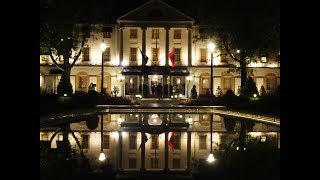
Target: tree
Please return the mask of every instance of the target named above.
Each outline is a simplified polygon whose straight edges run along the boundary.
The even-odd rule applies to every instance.
[[[218,48],[222,51],[221,55],[226,57],[226,54],[233,59],[236,63],[231,65],[235,71],[240,72],[241,80],[241,90],[242,92],[246,81],[248,72],[253,71],[246,66],[252,61],[256,61],[254,57],[262,55],[271,56],[274,54],[278,54],[280,47],[280,6],[279,1],[273,0],[252,1],[248,0],[238,1],[227,0],[223,1],[218,0],[214,1],[212,6],[208,6],[207,1],[199,0],[189,11],[194,13],[199,20],[201,30],[207,36],[203,36],[203,38],[214,38]]]
[[[198,95],[197,94],[196,86],[194,84],[191,90],[191,98],[193,99],[197,98]]]
[[[260,96],[265,96],[266,95],[266,91],[263,85],[262,85],[259,91]]]
[[[243,91],[241,95],[249,97],[252,97],[254,93],[255,94],[258,94],[258,90],[257,89],[256,84],[253,80],[252,77],[248,77],[243,89]]]
[[[216,90],[216,94],[218,97],[222,96],[222,90],[219,85]]]
[[[76,0],[65,1],[61,0],[54,0],[45,6],[48,8],[41,8],[41,12],[40,33],[40,54],[45,55],[49,55],[53,63],[58,69],[62,70],[62,75],[58,87],[58,94],[70,94],[73,92],[71,83],[70,82],[70,75],[71,69],[79,59],[87,39],[90,35],[90,33],[97,22],[98,17],[91,13],[93,12],[94,3],[83,0],[76,1]]]

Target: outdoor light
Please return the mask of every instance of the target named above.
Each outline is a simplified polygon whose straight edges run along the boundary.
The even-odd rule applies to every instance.
[[[121,124],[124,120],[121,116],[117,119],[118,124]]]
[[[194,123],[193,122],[193,118],[192,118],[189,116],[186,121],[190,124]]]
[[[208,162],[211,163],[214,161],[215,161],[215,159],[213,155],[213,153],[210,153],[207,159]]]
[[[239,149],[239,147],[236,147],[237,152]]]
[[[179,94],[179,98],[182,98],[182,94]]]
[[[243,149],[246,150],[246,148]]]
[[[215,46],[212,42],[208,44],[208,47],[210,51],[211,55],[211,64],[210,71],[211,69],[210,80],[210,88],[211,90],[210,95],[213,96],[213,54],[215,47]]]
[[[104,153],[103,152],[103,115],[101,115],[101,152],[99,156],[99,160],[102,161],[104,161],[106,158]]]
[[[104,153],[102,151],[99,156],[99,159],[100,161],[104,161],[106,158]]]
[[[258,97],[257,96],[257,94],[253,94],[254,98]]]
[[[105,45],[107,44],[101,43],[100,45],[101,53],[102,51],[101,56],[101,69],[102,67],[101,72],[101,94],[103,94],[104,77],[104,65],[103,54],[107,46]]]
[[[173,98],[173,95],[171,95],[171,98]]]
[[[240,52],[239,48],[236,52],[239,54]]]
[[[68,96],[66,95],[68,94],[64,94],[64,97]]]

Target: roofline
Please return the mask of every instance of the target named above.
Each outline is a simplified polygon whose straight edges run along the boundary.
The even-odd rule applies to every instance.
[[[195,20],[187,15],[182,13],[183,12],[181,12],[176,8],[172,6],[171,6],[163,1],[162,0],[158,0],[156,1],[161,1],[162,3],[170,8],[171,8],[175,9],[178,13],[184,16],[185,16],[191,20],[189,21],[184,21],[186,22],[190,22],[195,23]],[[118,24],[121,21],[127,21],[125,20],[121,20],[121,17],[122,19],[125,15],[126,16],[134,11],[136,11],[136,10],[141,8],[147,5],[153,1],[155,0],[151,0],[146,3],[136,8],[122,16],[117,19]]]

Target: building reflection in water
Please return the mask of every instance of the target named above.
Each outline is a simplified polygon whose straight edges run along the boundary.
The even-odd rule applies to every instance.
[[[212,145],[214,157],[217,159],[224,157],[230,153],[236,151],[245,151],[257,146],[267,146],[276,149],[280,149],[280,127],[276,126],[233,117],[214,114],[210,116],[210,114],[150,114],[146,113],[134,114],[127,113],[123,114],[108,114],[103,114],[103,142],[101,143],[101,136],[99,120],[100,116],[89,118],[85,117],[73,123],[68,124],[69,132],[73,132],[64,137],[68,137],[71,147],[77,153],[82,152],[85,157],[88,158],[90,166],[94,169],[98,169],[100,164],[98,157],[101,150],[101,145],[106,156],[105,164],[112,167],[117,170],[129,171],[138,170],[160,170],[183,171],[191,168],[192,160],[202,161],[206,160],[210,152],[210,117],[212,118]],[[58,150],[61,146],[63,140],[63,132],[56,131],[62,126],[52,126],[40,128],[40,141],[54,150]],[[167,145],[170,140],[173,145]]]

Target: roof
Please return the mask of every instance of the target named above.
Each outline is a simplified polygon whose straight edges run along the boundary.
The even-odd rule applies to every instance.
[[[193,19],[186,15],[181,12],[175,8],[171,6],[160,0],[150,0],[150,1],[133,10],[117,19],[118,22],[133,21],[147,21],[151,22],[156,21],[164,21],[168,22],[173,21],[175,22],[180,21],[192,23],[194,23],[194,19]]]
[[[190,73],[187,68],[188,67],[181,66],[177,66],[173,68],[168,66],[127,66],[129,67],[124,67],[122,71],[122,75],[161,75],[180,76],[186,76],[190,75]]]

